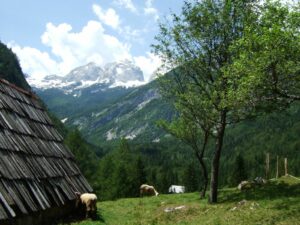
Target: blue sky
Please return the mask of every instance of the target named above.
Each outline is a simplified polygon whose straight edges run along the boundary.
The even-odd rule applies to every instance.
[[[40,79],[46,75],[51,74],[65,75],[72,69],[92,61],[102,66],[109,62],[127,59],[131,60],[142,69],[147,80],[159,65],[159,59],[151,53],[150,44],[154,42],[153,38],[158,32],[158,22],[169,16],[170,12],[179,12],[183,3],[182,0],[96,0],[45,0],[13,0],[1,1],[0,16],[0,40],[9,46],[18,55],[23,71],[33,79]]]

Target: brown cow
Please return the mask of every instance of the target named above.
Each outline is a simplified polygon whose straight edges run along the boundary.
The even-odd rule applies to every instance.
[[[148,195],[149,196],[158,196],[159,194],[154,187],[146,184],[142,184],[140,187],[140,196]]]

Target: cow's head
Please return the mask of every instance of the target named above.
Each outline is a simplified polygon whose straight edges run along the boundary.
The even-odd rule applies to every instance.
[[[75,192],[76,200],[75,204],[76,208],[79,206],[81,193],[79,192]]]

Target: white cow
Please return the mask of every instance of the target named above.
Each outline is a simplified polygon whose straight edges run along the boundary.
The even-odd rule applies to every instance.
[[[171,193],[184,193],[185,191],[185,187],[184,186],[176,185],[171,185],[169,188],[168,192]]]
[[[76,198],[76,208],[80,208],[78,209],[80,210],[84,209],[85,210],[86,218],[90,216],[94,216],[92,215],[95,214],[97,210],[97,197],[95,194],[91,193],[84,193],[82,194],[78,192],[75,192]]]

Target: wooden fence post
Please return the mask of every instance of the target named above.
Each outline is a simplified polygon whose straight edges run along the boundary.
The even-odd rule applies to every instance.
[[[288,163],[287,158],[284,158],[284,164],[285,172],[285,176],[289,175],[288,174]]]
[[[279,157],[277,154],[277,158],[276,171],[276,179],[278,179],[279,175]]]
[[[269,175],[270,161],[270,154],[268,153],[266,153],[266,176],[265,174],[266,179],[269,179]]]

